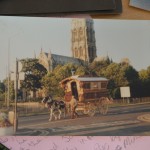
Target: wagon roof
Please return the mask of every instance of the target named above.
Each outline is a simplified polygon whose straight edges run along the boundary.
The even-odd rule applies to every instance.
[[[72,76],[61,81],[61,83],[62,83],[72,80],[85,81],[108,81],[108,79],[103,77],[81,77],[77,75],[76,76]]]

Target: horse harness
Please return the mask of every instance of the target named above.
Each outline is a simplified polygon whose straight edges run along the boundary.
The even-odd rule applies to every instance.
[[[47,105],[49,109],[57,110],[61,110],[65,108],[65,103],[62,101],[52,100],[51,102],[47,102]]]

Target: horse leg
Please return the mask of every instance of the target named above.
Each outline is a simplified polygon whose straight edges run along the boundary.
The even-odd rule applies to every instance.
[[[55,119],[56,121],[58,118],[57,114],[56,113],[53,114]]]
[[[52,121],[53,111],[54,110],[50,109],[50,116],[49,121]]]
[[[66,118],[67,108],[65,106],[64,111],[64,118]]]
[[[61,116],[62,112],[59,108],[58,112],[59,110],[59,114],[58,119],[61,119]]]
[[[76,113],[77,104],[73,109],[74,115],[76,119],[78,116],[79,116],[77,112]]]
[[[72,105],[68,104],[65,109],[66,109],[66,113],[70,116],[72,112],[71,107],[71,106]]]
[[[71,115],[71,119],[74,119],[74,111],[72,106],[71,108],[71,112],[70,110]]]

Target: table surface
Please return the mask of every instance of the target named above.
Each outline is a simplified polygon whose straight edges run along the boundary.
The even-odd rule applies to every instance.
[[[97,19],[127,19],[131,20],[129,19],[134,20],[150,20],[150,12],[148,11],[137,8],[130,6],[129,5],[129,1],[131,0],[122,0],[122,2],[123,12],[121,14],[113,15],[109,14],[111,15],[103,15],[99,14],[95,15],[91,15],[92,18]]]

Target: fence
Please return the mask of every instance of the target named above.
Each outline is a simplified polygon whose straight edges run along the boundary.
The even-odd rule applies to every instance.
[[[22,116],[37,114],[47,113],[48,112],[48,108],[45,107],[45,105],[38,102],[29,102],[27,103],[18,103],[17,106],[17,111],[19,116],[21,116],[24,115]]]
[[[48,108],[46,108],[44,104],[37,102],[26,102],[20,103],[21,102],[17,103],[17,108],[18,116],[26,116],[31,115],[44,114],[48,113]],[[146,97],[142,98],[135,98],[123,99],[119,99],[113,101],[115,102],[111,105],[121,105],[132,104],[141,103],[150,102],[150,97]],[[13,107],[12,105],[12,109],[13,111]]]
[[[150,97],[143,97],[141,98],[127,98],[114,100],[114,103],[119,104],[130,104],[143,103],[150,102]]]
[[[26,116],[36,114],[46,113],[48,112],[48,108],[46,108],[44,104],[37,102],[21,102],[17,103],[17,108],[18,116]],[[5,106],[1,105],[0,110],[14,111],[14,104],[13,102],[9,108],[8,108]]]

